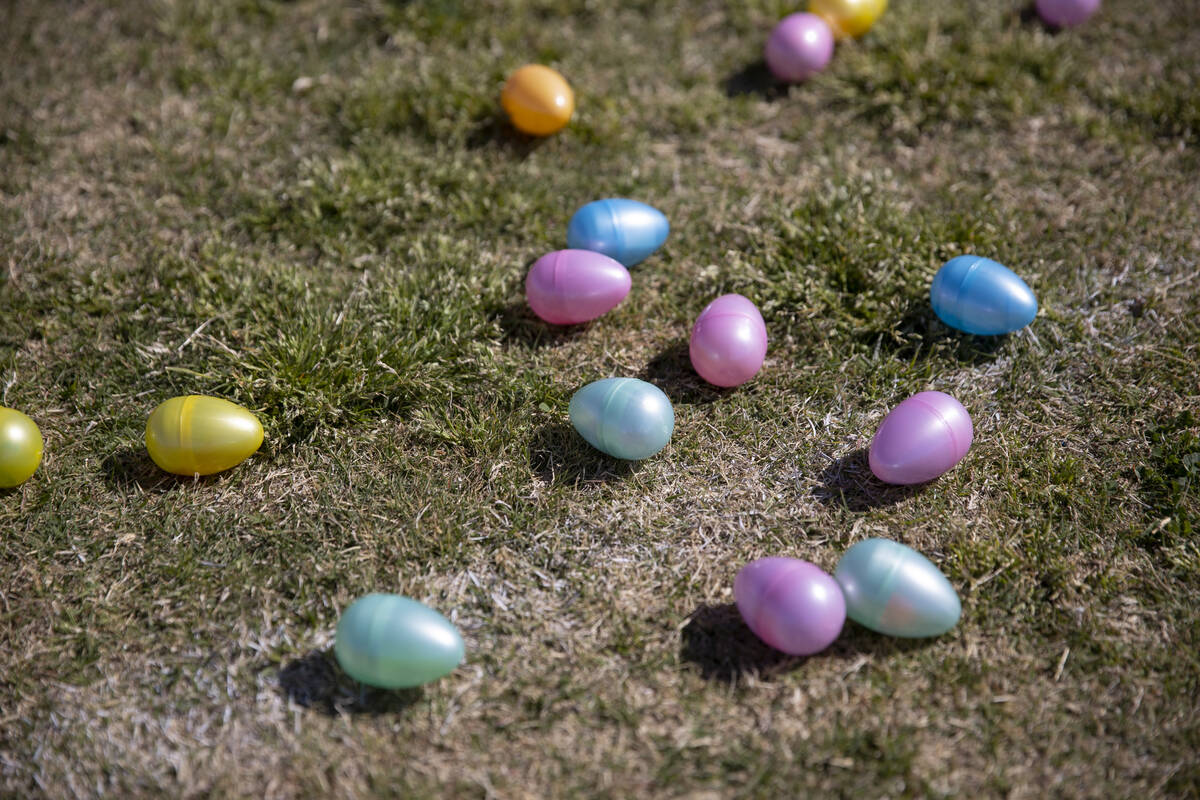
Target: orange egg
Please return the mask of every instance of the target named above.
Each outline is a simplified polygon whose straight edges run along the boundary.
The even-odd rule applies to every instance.
[[[514,126],[523,132],[537,136],[547,136],[560,130],[567,124],[574,110],[574,92],[560,73],[546,66],[531,64],[520,68],[511,75],[502,90],[501,101]]]

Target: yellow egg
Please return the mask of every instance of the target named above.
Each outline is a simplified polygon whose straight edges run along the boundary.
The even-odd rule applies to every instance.
[[[574,94],[570,86],[559,72],[541,65],[532,64],[521,67],[510,76],[502,91],[501,101],[514,126],[525,133],[538,136],[547,136],[560,130],[567,124],[574,110]]]
[[[829,24],[837,39],[862,36],[869,30],[886,9],[887,0],[810,0],[809,11],[821,17]]]
[[[158,406],[149,417],[145,437],[147,451],[156,464],[165,471],[180,475],[208,475],[228,469],[240,463],[257,451],[263,440],[263,429],[258,419],[249,410],[223,399],[208,396],[190,395],[169,399]]]
[[[17,486],[33,475],[40,463],[43,453],[43,439],[37,426],[31,418],[17,410],[0,406],[0,488],[9,488]]]

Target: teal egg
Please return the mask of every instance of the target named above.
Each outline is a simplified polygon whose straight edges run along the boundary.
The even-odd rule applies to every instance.
[[[634,378],[608,378],[591,383],[579,389],[571,399],[569,409],[570,420],[580,435],[594,447],[613,457],[629,460],[643,460],[662,450],[670,440],[674,425],[674,412],[668,397],[652,384]]]
[[[365,684],[388,689],[417,686],[437,679],[451,672],[464,658],[464,643],[456,627],[440,613],[412,599],[394,594],[373,593],[360,598],[345,610],[338,624],[335,637],[335,655],[343,670],[353,678]]]
[[[961,605],[958,595],[948,580],[926,557],[909,547],[887,539],[872,538],[855,544],[843,556],[837,566],[834,577],[841,586],[846,600],[847,616],[862,625],[878,632],[898,637],[913,638],[938,636],[956,626],[961,614]]]

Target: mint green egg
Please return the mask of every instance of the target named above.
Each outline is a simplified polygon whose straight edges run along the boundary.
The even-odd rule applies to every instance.
[[[373,593],[360,598],[345,610],[338,624],[335,637],[335,655],[343,670],[356,680],[372,686],[389,689],[418,686],[435,680],[453,671],[464,658],[464,643],[456,627],[440,613],[412,599],[394,594]]]
[[[588,384],[575,393],[569,404],[569,418],[580,435],[592,446],[613,457],[628,460],[642,460],[656,454],[669,443],[674,427],[674,411],[669,399],[658,387],[638,379],[613,377]]]
[[[845,594],[847,616],[856,622],[878,632],[897,637],[914,638],[939,636],[956,626],[961,614],[961,603],[954,588],[940,570],[922,554],[907,546],[892,540],[873,538],[856,543],[843,555],[833,575]]]

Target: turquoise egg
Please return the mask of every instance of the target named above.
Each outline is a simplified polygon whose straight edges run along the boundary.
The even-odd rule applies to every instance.
[[[1038,311],[1037,299],[1030,287],[1014,272],[996,261],[973,255],[963,255],[950,260],[939,269],[932,282],[930,292],[931,304],[938,317],[949,326],[975,335],[1001,335],[1021,329],[1033,321]]]
[[[834,576],[844,592],[848,617],[862,625],[878,632],[898,637],[913,638],[938,636],[956,626],[961,614],[961,605],[958,595],[947,579],[926,557],[909,547],[891,540],[874,538],[857,543],[846,552],[838,564]]]
[[[464,643],[456,627],[440,613],[412,599],[394,594],[373,593],[360,598],[345,610],[338,624],[335,637],[335,655],[343,670],[353,678],[365,684],[387,689],[418,686],[435,680],[451,672],[464,658]]]
[[[662,450],[670,440],[674,425],[674,412],[668,397],[652,384],[634,378],[608,378],[591,383],[578,390],[571,399],[569,409],[570,420],[580,435],[594,447],[613,457],[629,460],[643,460]]]
[[[568,248],[600,252],[628,267],[638,263],[651,255],[664,243],[669,233],[669,222],[662,212],[644,203],[624,198],[609,198],[591,202],[580,208],[568,223]]]

